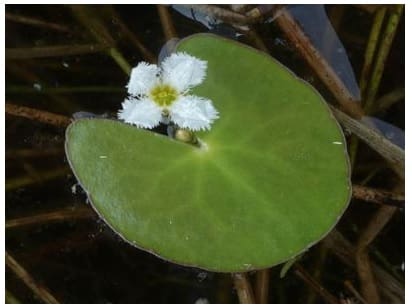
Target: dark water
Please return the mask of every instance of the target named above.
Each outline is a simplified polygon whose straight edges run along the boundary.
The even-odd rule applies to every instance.
[[[127,245],[97,218],[93,217],[44,223],[35,221],[22,226],[5,228],[6,250],[41,284],[45,286],[62,303],[194,303],[200,298],[212,303],[237,303],[237,297],[228,274],[211,273],[172,264]],[[115,114],[125,96],[125,86],[128,77],[109,55],[102,53],[42,58],[6,59],[6,102],[70,116],[77,111]],[[89,207],[79,187],[74,195],[71,188],[77,182],[70,171],[62,169],[68,166],[63,150],[64,129],[6,114],[6,221],[69,208],[76,209]],[[337,34],[329,45],[319,39],[325,26],[321,8],[294,6],[291,11],[315,42],[355,95],[363,61],[363,56],[372,22],[374,16],[364,10],[350,6],[326,6],[326,13]],[[50,5],[6,5],[6,13],[39,18],[66,26],[69,31],[60,31],[6,20],[6,48],[13,48],[96,43],[94,39],[74,17],[69,7]],[[400,265],[404,262],[404,213],[400,209],[371,246],[371,258],[392,273],[403,283],[404,275]],[[139,37],[149,51],[157,55],[166,41],[156,6],[147,5],[121,6],[113,7],[128,28]],[[273,22],[268,20],[255,27],[271,54],[303,78],[311,83],[329,100],[334,101],[332,96],[300,57]],[[399,181],[385,162],[367,146],[360,143],[353,178],[353,183],[360,183],[373,173],[366,185],[390,190],[399,185]],[[330,252],[322,263],[320,281],[337,298],[357,300],[343,285],[343,280],[350,280],[359,289],[356,270],[343,264]],[[284,279],[279,278],[280,265],[271,271],[269,303],[306,303],[310,295],[308,287],[291,272]],[[404,20],[402,19],[386,64],[378,98],[396,88],[404,87]],[[195,21],[170,8],[171,16],[179,38],[198,32],[212,32],[236,38],[245,43],[253,44],[246,36],[237,37],[237,31],[225,24],[202,24],[200,15]],[[354,243],[378,206],[354,200],[336,228]],[[120,30],[117,20],[108,18],[105,25],[115,40],[118,48],[130,64],[135,65],[144,59]],[[6,289],[24,304],[42,302],[6,266]],[[404,101],[400,100],[385,111],[377,112],[374,116],[403,130],[405,123]],[[301,263],[311,273],[323,251],[322,245],[316,245],[302,257]],[[95,6],[96,17],[105,14],[105,6]],[[310,23],[304,13],[308,10],[314,10],[310,16],[317,16]],[[59,170],[59,175],[47,179],[47,172]],[[31,156],[23,155],[20,150],[30,150]],[[20,180],[30,178],[32,183],[24,184]],[[315,302],[323,302],[322,298],[314,297]]]

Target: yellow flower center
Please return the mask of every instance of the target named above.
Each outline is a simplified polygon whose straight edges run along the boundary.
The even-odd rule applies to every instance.
[[[157,104],[162,107],[167,107],[171,105],[177,98],[178,96],[178,92],[172,87],[168,85],[159,85],[155,87],[150,91],[150,96],[153,101]]]

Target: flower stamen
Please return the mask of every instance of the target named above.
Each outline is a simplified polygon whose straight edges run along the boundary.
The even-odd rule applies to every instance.
[[[150,92],[150,98],[157,104],[161,107],[166,107],[171,106],[173,102],[177,99],[178,95],[178,92],[172,87],[168,85],[161,84],[154,87]]]

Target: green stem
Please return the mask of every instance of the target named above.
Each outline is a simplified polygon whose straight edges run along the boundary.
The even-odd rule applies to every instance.
[[[21,304],[21,303],[10,291],[6,289],[5,294],[5,303],[8,304]]]
[[[110,46],[107,52],[127,75],[130,75],[131,67],[129,63],[125,59],[118,49],[115,48],[116,43],[108,30],[102,21],[99,15],[99,12],[95,12],[91,7],[78,5],[71,5],[70,7],[73,13],[73,14],[84,27],[89,30],[90,34],[95,38],[95,40],[102,44]]]
[[[131,70],[131,66],[123,56],[116,48],[113,47],[108,50],[108,53],[115,61],[123,71],[124,72],[128,75],[130,75]]]
[[[366,50],[365,51],[364,59],[364,64],[362,70],[360,81],[360,85],[361,97],[364,97],[367,84],[367,80],[370,74],[372,63],[376,48],[380,32],[387,8],[382,6],[377,12],[374,19],[372,28],[369,37]]]
[[[401,88],[397,88],[390,92],[384,95],[377,100],[376,100],[375,104],[375,108],[373,108],[372,113],[380,112],[388,109],[395,103],[405,98],[405,89],[406,88],[402,87]]]
[[[365,105],[365,110],[367,114],[370,110],[375,99],[380,83],[383,73],[386,60],[392,45],[393,40],[395,36],[396,32],[403,10],[403,5],[397,5],[393,13],[390,15],[377,56],[373,72],[370,81],[369,88],[367,92],[366,100]]]
[[[372,66],[373,59],[375,54],[377,44],[382,26],[383,21],[386,13],[387,7],[382,7],[376,12],[375,16],[365,52],[364,59],[365,57],[364,64],[362,70],[359,85],[360,83],[361,103],[366,95],[365,90],[366,92],[367,81],[370,77],[370,73]],[[357,151],[359,146],[359,139],[354,134],[351,139],[349,150],[351,166],[352,170],[354,170],[357,155]]]

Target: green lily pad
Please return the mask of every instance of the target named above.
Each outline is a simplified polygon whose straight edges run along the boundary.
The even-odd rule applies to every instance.
[[[130,243],[172,262],[222,272],[237,272],[269,267],[283,262],[300,253],[324,237],[333,227],[347,206],[351,194],[350,175],[345,142],[341,129],[322,98],[315,90],[273,59],[247,46],[212,35],[198,34],[181,41],[177,49],[208,61],[208,69],[206,81],[192,91],[197,95],[211,98],[220,115],[210,131],[199,133],[200,138],[208,147],[202,149],[176,141],[161,135],[112,120],[97,119],[77,120],[69,126],[66,133],[66,152],[75,175],[87,193],[95,209],[113,230]]]

